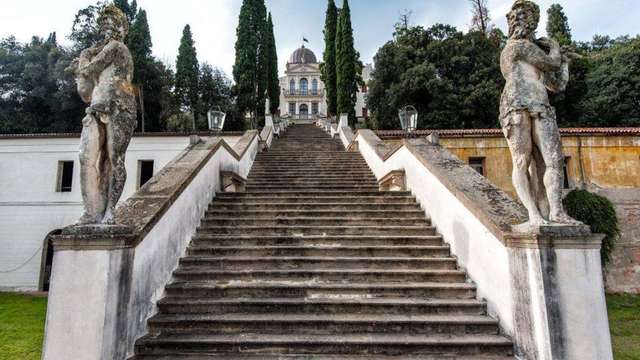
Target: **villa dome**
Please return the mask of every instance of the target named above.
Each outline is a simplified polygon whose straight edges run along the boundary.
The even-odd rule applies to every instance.
[[[302,47],[294,51],[290,57],[288,62],[291,64],[304,64],[317,63],[317,59],[315,54],[309,49],[308,49],[303,45]]]

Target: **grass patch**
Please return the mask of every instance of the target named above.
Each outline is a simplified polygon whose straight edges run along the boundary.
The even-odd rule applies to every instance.
[[[610,325],[611,329],[614,353],[614,359],[619,360],[640,360],[640,295],[608,295],[607,300]]]
[[[0,359],[40,360],[46,312],[47,299],[44,297],[36,297],[24,295],[4,293],[0,293]]]
[[[46,312],[47,298],[5,293],[0,293],[0,359],[40,360]],[[640,295],[607,295],[608,310],[612,336],[615,360],[640,360]]]

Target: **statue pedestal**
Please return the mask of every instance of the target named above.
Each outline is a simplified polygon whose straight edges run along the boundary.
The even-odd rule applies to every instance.
[[[512,276],[511,280],[517,354],[527,359],[582,359],[605,360],[612,359],[610,338],[600,256],[600,249],[603,235],[592,234],[586,225],[544,225],[535,229],[534,233],[524,234],[511,234],[509,238],[509,257]]]

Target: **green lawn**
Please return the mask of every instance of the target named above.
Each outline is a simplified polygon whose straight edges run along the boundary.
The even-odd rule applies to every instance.
[[[36,297],[13,294],[0,293],[0,359],[40,360],[41,355],[41,351],[46,309],[47,299],[43,297]]]
[[[608,295],[607,299],[614,351],[614,356],[615,360],[640,360],[640,296],[624,295]]]
[[[46,308],[46,298],[0,293],[0,359],[40,360]],[[608,295],[608,305],[614,349],[614,360],[640,360],[640,296],[622,295]]]

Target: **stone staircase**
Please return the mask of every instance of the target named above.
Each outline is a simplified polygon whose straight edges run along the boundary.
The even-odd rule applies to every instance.
[[[379,192],[376,179],[359,153],[345,151],[339,140],[334,140],[313,125],[292,126],[267,152],[259,154],[250,174],[245,193],[225,193],[217,195],[166,291],[166,297],[158,303],[159,313],[148,321],[150,334],[136,341],[136,359],[268,359],[513,359],[513,343],[499,332],[498,322],[486,315],[486,304],[475,299],[476,290],[431,224],[410,192]]]

